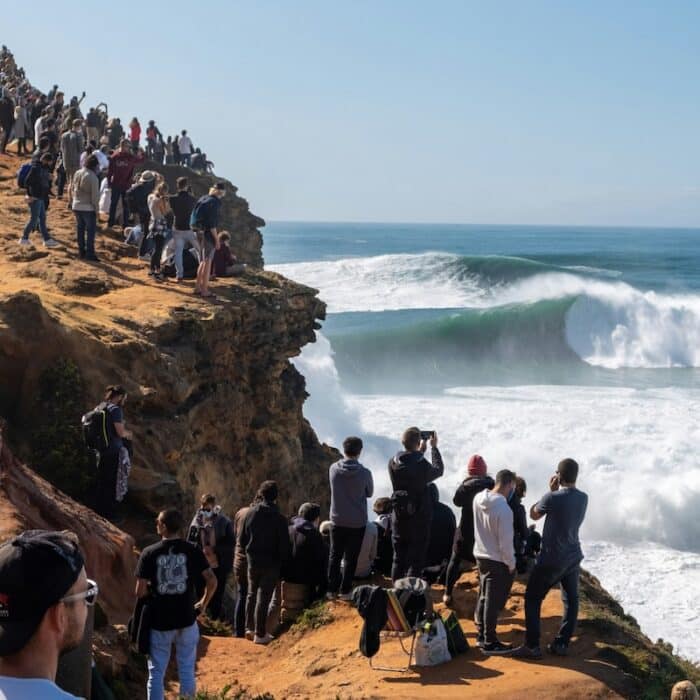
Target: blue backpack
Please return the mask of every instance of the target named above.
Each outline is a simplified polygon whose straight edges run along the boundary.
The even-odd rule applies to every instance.
[[[32,162],[26,162],[21,165],[17,172],[16,178],[17,186],[20,188],[26,188],[26,183],[27,177],[30,171],[32,166]]]

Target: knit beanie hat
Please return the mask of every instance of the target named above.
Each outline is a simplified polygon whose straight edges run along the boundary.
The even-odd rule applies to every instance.
[[[476,454],[470,457],[468,464],[468,476],[485,476],[487,472],[487,467],[486,463],[480,455]]]

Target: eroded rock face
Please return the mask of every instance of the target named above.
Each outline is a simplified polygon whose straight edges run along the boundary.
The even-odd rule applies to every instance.
[[[88,577],[96,580],[100,588],[100,604],[112,623],[122,623],[126,621],[133,607],[133,576],[136,560],[133,539],[110,523],[56,489],[13,456],[3,439],[4,423],[0,427],[0,541],[5,541],[20,532],[31,529],[68,530],[77,534],[85,558]],[[114,581],[119,581],[121,585],[114,585]]]

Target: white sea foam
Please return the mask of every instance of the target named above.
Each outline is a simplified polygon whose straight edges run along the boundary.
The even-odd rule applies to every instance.
[[[447,474],[438,483],[444,501],[448,502],[464,473],[469,454],[481,453],[493,470],[508,466],[527,478],[528,488],[527,506],[543,493],[559,459],[570,455],[581,464],[580,487],[590,494],[589,511],[581,534],[588,565],[653,638],[659,636],[675,644],[682,653],[700,661],[697,609],[692,593],[700,583],[700,521],[697,516],[697,504],[700,500],[700,469],[696,457],[700,444],[700,389],[637,390],[614,388],[543,386],[507,388],[481,387],[456,388],[437,396],[343,396],[327,342],[323,338],[320,344],[306,347],[296,363],[308,378],[311,394],[304,411],[326,441],[336,445],[350,432],[360,432],[368,446],[363,459],[375,472],[378,496],[390,493],[385,462],[398,446],[398,437],[409,422],[438,431]]]

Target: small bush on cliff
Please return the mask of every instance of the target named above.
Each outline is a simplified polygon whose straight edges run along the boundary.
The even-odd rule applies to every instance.
[[[31,436],[31,465],[54,485],[75,499],[85,502],[92,487],[95,472],[94,463],[84,444],[80,424],[81,415],[86,412],[84,383],[76,365],[71,360],[59,360],[44,370],[39,379],[38,393],[33,411],[34,425]]]
[[[295,624],[291,627],[291,631],[296,632],[304,632],[313,629],[317,629],[331,623],[334,618],[327,604],[323,601],[319,601],[303,611],[297,620]]]

